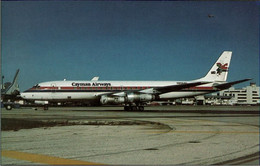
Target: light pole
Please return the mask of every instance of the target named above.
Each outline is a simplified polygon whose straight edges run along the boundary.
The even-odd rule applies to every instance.
[[[2,85],[1,89],[4,89],[4,83],[3,85],[4,80],[4,76],[2,76],[2,81],[1,79],[2,83],[1,81]]]

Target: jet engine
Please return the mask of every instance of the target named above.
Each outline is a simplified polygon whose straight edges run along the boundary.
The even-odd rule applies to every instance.
[[[101,96],[100,102],[102,102],[100,103],[105,105],[108,104],[118,104],[125,103],[126,99],[125,101],[125,97],[121,97],[115,96],[116,97]]]
[[[146,102],[151,101],[155,99],[155,95],[149,94],[143,94],[133,93],[129,93],[131,94],[127,94],[127,102],[131,103],[135,103]]]
[[[46,101],[35,100],[34,103],[37,104],[43,105],[50,104],[48,103],[50,102]]]
[[[101,96],[100,102],[105,105],[106,104],[115,104],[132,103],[139,103],[153,101],[155,99],[155,95],[149,94],[130,93],[123,96]]]

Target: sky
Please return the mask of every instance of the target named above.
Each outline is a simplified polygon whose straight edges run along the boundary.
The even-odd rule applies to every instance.
[[[233,81],[246,78],[252,78],[259,86],[259,3],[253,2],[215,1],[211,2],[201,1],[1,1],[1,72],[5,77],[4,82],[12,81],[16,70],[20,68],[19,83],[22,91],[27,89],[40,82],[59,80],[88,80],[97,75],[103,80],[193,80],[204,76],[215,62],[223,51],[232,51],[233,54],[229,70],[228,81]],[[248,81],[236,87],[241,87],[249,85]],[[211,14],[215,17],[207,17]]]

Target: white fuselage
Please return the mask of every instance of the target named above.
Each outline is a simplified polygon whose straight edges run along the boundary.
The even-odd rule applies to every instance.
[[[94,101],[99,100],[101,95],[110,94],[112,93],[120,95],[120,93],[134,92],[137,91],[148,90],[154,87],[161,87],[171,85],[176,85],[186,83],[190,83],[194,81],[150,81],[53,81],[51,82],[45,82],[38,84],[22,93],[21,97],[28,100],[34,100],[56,102],[81,100],[84,101]],[[164,93],[159,95],[159,100],[166,100],[185,97],[189,97],[203,94],[210,93],[214,91],[211,84],[207,84],[203,85],[177,91],[170,92]]]

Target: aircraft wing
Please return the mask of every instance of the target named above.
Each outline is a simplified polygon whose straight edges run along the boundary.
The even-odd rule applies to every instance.
[[[187,83],[176,85],[162,86],[164,87],[152,88],[155,90],[159,92],[160,93],[166,93],[168,92],[181,90],[183,89],[197,86],[210,83],[211,82],[193,82],[191,83]]]
[[[134,91],[132,90],[124,92],[112,93],[107,94],[105,95],[120,96],[124,96],[129,93],[135,92],[136,93],[141,93],[154,94],[158,94],[170,92],[175,91],[181,90],[187,88],[193,87],[196,86],[211,83],[209,82],[194,82],[190,83],[185,83],[177,85],[171,85],[160,87],[156,87],[143,90],[138,91]]]
[[[244,80],[240,80],[227,83],[221,84],[214,86],[215,87],[219,89],[227,89],[236,84],[251,80],[252,79],[242,79]]]

